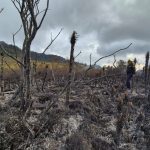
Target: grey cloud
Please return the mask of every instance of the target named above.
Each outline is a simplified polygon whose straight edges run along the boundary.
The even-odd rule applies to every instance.
[[[77,1],[71,0],[55,0],[55,2],[53,6],[52,4],[52,9],[49,13],[49,15],[47,18],[47,26],[48,24],[53,27],[54,27],[59,25],[65,28],[69,31],[73,31],[71,30],[76,29],[78,32],[86,34],[89,32],[94,31],[100,28],[109,23],[109,18],[110,20],[113,13],[114,12],[109,12],[111,11],[112,1],[108,0],[107,2],[104,0],[98,1],[100,0],[88,0],[90,1],[84,0],[75,0]],[[109,3],[110,5],[106,4]]]
[[[116,51],[117,50],[122,49],[126,47],[131,43],[133,44],[129,47],[129,48],[119,52],[120,53],[118,53],[115,55],[121,56],[125,56],[127,54],[132,54],[130,53],[135,54],[133,53],[138,54],[145,54],[148,50],[149,52],[150,44],[150,43],[144,41],[136,40],[136,41],[132,39],[130,39],[126,41],[121,41],[113,42],[110,44],[104,44],[104,45],[100,47],[100,45],[97,49],[97,53],[98,53],[103,56],[110,54]]]
[[[126,51],[119,53],[120,59],[124,55],[131,53],[139,54],[144,53],[148,50],[150,46],[149,42],[150,38],[150,29],[149,31],[150,21],[149,15],[150,9],[150,0],[85,0],[58,0],[52,1],[50,0],[50,9],[48,12],[43,25],[39,31],[33,43],[32,48],[33,50],[40,51],[46,46],[50,40],[50,32],[56,34],[62,26],[64,30],[60,36],[56,41],[52,47],[46,53],[53,53],[67,57],[69,56],[70,45],[69,42],[69,38],[72,31],[75,30],[80,34],[79,39],[76,47],[76,51],[83,51],[82,57],[78,60],[88,62],[88,56],[90,53],[94,53],[93,56],[96,59],[101,56],[105,55],[112,52],[117,49],[125,47],[131,42],[134,42],[131,48]],[[0,0],[0,7],[5,7],[5,11],[1,14],[0,19],[1,22],[0,27],[0,36],[1,40],[5,40],[7,42],[11,42],[12,40],[11,34],[17,30],[21,23],[19,16],[17,12],[12,4],[10,0]],[[16,38],[17,44],[21,44],[23,38],[23,34],[21,32]],[[41,0],[41,9],[43,9],[45,5],[46,0]],[[94,49],[89,45],[94,45]]]

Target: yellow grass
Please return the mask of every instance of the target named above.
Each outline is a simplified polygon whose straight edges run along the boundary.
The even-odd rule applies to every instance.
[[[66,69],[68,68],[68,64],[66,63],[52,62],[46,62],[40,61],[34,62],[36,61],[31,61],[31,68],[33,67],[33,63],[36,63],[37,69],[37,70],[40,69],[45,69],[46,65],[47,65],[49,69],[58,70]],[[19,71],[20,69],[20,68],[16,61],[9,58],[5,58],[4,61],[4,67],[3,65],[4,69],[4,72],[8,72],[13,70],[15,71]]]

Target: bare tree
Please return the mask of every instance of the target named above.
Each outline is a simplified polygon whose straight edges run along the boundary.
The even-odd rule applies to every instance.
[[[147,92],[147,81],[148,75],[148,71],[149,57],[149,52],[146,53],[145,66],[145,92]]]
[[[17,59],[18,56],[17,55],[16,45],[15,40],[15,36],[19,33],[22,28],[22,25],[21,25],[18,30],[14,33],[12,34],[13,38],[13,43],[15,51],[15,58]],[[19,64],[18,63],[18,65],[19,65]]]
[[[0,66],[1,64],[0,70],[0,74],[1,72],[0,77],[0,94],[1,92],[3,96],[4,88],[4,55],[2,51],[0,55],[1,55],[1,63]]]
[[[135,57],[134,59],[134,63],[136,66],[137,62],[137,59]]]
[[[80,51],[74,58],[74,60],[83,52]]]
[[[48,72],[48,65],[46,65],[45,68],[45,72],[43,80],[42,87],[41,86],[42,91],[44,91],[44,87],[46,80]]]
[[[113,57],[114,55],[114,59],[113,66],[115,68],[117,68],[115,64],[116,62],[116,57],[114,53]]]
[[[115,51],[112,53],[101,57],[94,62],[92,66],[91,64],[87,70],[86,70],[85,74],[90,70],[95,67],[98,62],[103,59],[108,57],[113,56],[117,53],[120,53],[118,52],[123,51],[129,48],[132,44],[131,42],[127,47],[123,48],[120,49]]]
[[[0,86],[0,91],[2,94],[3,90],[3,65],[4,55],[5,54],[1,53],[1,69],[0,80],[0,84],[1,88]],[[0,13],[2,13],[3,9],[4,8],[1,8]]]
[[[68,83],[68,85],[66,93],[66,104],[68,104],[69,103],[70,95],[71,82],[72,78],[72,73],[74,62],[74,50],[75,44],[77,40],[77,32],[75,31],[73,31],[70,42],[71,44],[71,50],[70,55],[69,68]]]
[[[53,38],[51,33],[51,41],[45,49],[44,48],[43,55],[53,43],[57,38],[60,34],[62,32],[63,28],[61,28],[57,35]]]
[[[49,7],[49,0],[47,0],[46,8],[42,11],[39,10],[39,8],[40,0],[11,0],[14,5],[18,11],[20,15],[23,27],[24,35],[25,35],[22,48],[22,56],[21,60],[22,64],[23,64],[21,68],[22,76],[22,82],[24,102],[22,104],[22,108],[26,110],[30,102],[30,84],[31,80],[30,73],[30,67],[31,69],[30,62],[30,50],[32,42],[34,39],[44,20]],[[39,18],[39,16],[42,12],[43,14],[41,18]]]

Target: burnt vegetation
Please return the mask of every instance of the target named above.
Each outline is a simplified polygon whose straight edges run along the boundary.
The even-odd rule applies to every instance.
[[[56,58],[53,63],[43,59],[49,57],[44,54],[61,33],[62,29],[58,33],[50,42],[41,55],[31,52],[30,48],[35,37],[43,22],[49,8],[49,0],[47,0],[46,8],[40,12],[39,8],[40,0],[11,0],[20,15],[22,22],[22,26],[25,37],[21,51],[15,44],[15,40],[12,45],[7,46],[0,41],[0,130],[0,150],[8,149],[15,150],[28,150],[33,149],[38,150],[42,149],[51,150],[59,149],[74,150],[150,150],[150,88],[149,81],[150,75],[149,56],[149,52],[146,53],[145,66],[141,72],[134,75],[132,82],[132,94],[128,93],[125,86],[126,78],[126,64],[123,60],[117,61],[116,54],[128,49],[132,44],[120,49],[100,58],[91,65],[91,59],[92,55],[90,55],[90,65],[88,66],[76,62],[76,57],[80,57],[81,52],[75,55],[76,45],[80,40],[76,31],[71,34],[70,43],[70,58],[68,61],[61,58],[59,64]],[[114,62],[111,66],[107,66],[100,68],[96,68],[97,62],[108,57],[114,57]],[[12,60],[18,67],[17,69],[12,66],[8,60]],[[1,16],[4,9],[0,9]],[[39,15],[43,17],[37,19]],[[137,63],[136,58],[133,63]],[[13,39],[17,35],[14,34]],[[16,33],[19,32],[20,28]]]

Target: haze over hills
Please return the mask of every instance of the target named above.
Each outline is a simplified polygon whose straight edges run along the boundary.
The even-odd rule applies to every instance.
[[[49,54],[49,55],[41,53],[36,53],[38,52],[31,51],[31,59],[34,60],[43,61],[52,62],[56,61],[57,62],[62,62],[60,63],[66,62],[66,59],[60,56]],[[6,51],[10,53],[12,56],[16,56],[17,53],[17,57],[20,57],[21,55],[21,49],[19,47],[9,44],[5,43],[4,41],[0,41],[0,44],[4,47]],[[2,50],[0,47],[0,52],[2,52]]]

